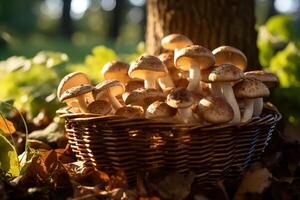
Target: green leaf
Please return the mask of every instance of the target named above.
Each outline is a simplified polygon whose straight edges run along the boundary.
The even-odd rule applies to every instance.
[[[14,146],[7,140],[8,139],[1,134],[0,135],[0,168],[5,171],[13,175],[13,176],[17,176],[20,174],[20,170],[19,165],[18,156]]]

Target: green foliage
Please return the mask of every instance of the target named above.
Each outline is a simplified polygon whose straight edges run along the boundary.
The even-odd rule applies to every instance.
[[[18,156],[15,148],[6,138],[2,133],[1,135],[1,129],[0,132],[0,168],[5,171],[13,175],[14,176],[18,176],[20,173],[20,169],[19,165]]]
[[[92,54],[86,56],[84,64],[71,65],[69,68],[70,71],[80,71],[85,73],[89,75],[89,77],[93,80],[98,82],[100,80],[101,76],[101,70],[102,66],[106,63],[117,59],[117,55],[113,50],[108,48],[104,46],[98,46],[92,49]]]
[[[55,111],[61,106],[56,98],[56,89],[61,79],[70,72],[79,71],[86,73],[91,78],[94,83],[98,83],[101,79],[101,68],[106,63],[117,59],[121,59],[129,62],[136,58],[143,53],[144,49],[143,43],[139,43],[137,50],[134,54],[124,55],[119,58],[117,57],[117,53],[113,50],[104,46],[97,46],[93,48],[91,54],[87,55],[83,63],[72,64],[68,63],[69,59],[65,53],[46,51],[41,51],[32,58],[28,58],[21,56],[13,56],[4,61],[0,62],[0,86],[1,84],[0,97],[1,100],[13,99],[15,100],[14,104],[18,109],[26,112],[29,118],[36,116],[39,112],[43,111],[52,119],[55,115]]]
[[[291,87],[300,87],[300,49],[296,47],[295,43],[290,42],[283,50],[278,52],[277,54],[273,56],[270,62],[270,65],[269,70],[277,74],[280,80],[281,86],[282,87],[286,88]]]
[[[0,91],[0,99],[15,99],[15,105],[20,109],[28,111],[29,116],[33,117],[38,114],[41,110],[45,110],[49,115],[53,116],[55,112],[55,105],[57,105],[54,95],[52,98],[50,94],[54,94],[60,77],[64,70],[63,70],[58,67],[64,67],[62,64],[66,62],[67,58],[65,54],[49,52],[41,52],[31,59],[26,59],[23,57],[14,57],[10,58],[6,61],[1,62],[0,65],[3,71],[0,76],[0,85],[3,87]]]
[[[272,97],[275,103],[286,117],[291,123],[300,123],[300,95],[299,97],[300,86],[300,19],[292,16],[280,15],[270,18],[264,26],[260,27],[258,41],[258,45],[260,52],[260,62],[267,70],[273,72],[279,77],[281,88],[276,90]],[[287,102],[289,103],[282,103]]]

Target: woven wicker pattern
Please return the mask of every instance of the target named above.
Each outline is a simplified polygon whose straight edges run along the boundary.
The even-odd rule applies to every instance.
[[[200,127],[195,124],[177,124],[157,122],[144,119],[126,119],[114,116],[101,117],[96,115],[70,114],[62,115],[65,119],[65,125],[71,148],[76,155],[77,159],[86,161],[98,168],[107,169],[123,169],[127,176],[129,183],[134,183],[136,178],[136,173],[140,170],[148,170],[160,167],[164,167],[171,170],[177,170],[181,172],[191,170],[196,173],[196,179],[199,183],[208,182],[213,182],[224,178],[240,176],[244,169],[248,167],[253,161],[259,159],[267,144],[271,137],[277,123],[281,117],[279,113],[273,109],[264,109],[262,116],[253,118],[250,122],[244,124],[236,125],[212,126]]]

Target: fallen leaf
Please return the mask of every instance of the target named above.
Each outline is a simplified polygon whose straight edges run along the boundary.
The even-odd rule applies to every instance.
[[[20,174],[20,170],[18,156],[15,148],[6,138],[3,134],[1,134],[2,131],[0,131],[0,170],[1,169],[13,175],[13,176],[17,176]]]
[[[3,133],[5,137],[6,135],[6,137],[14,133],[16,130],[12,122],[6,119],[2,116],[0,116],[0,130],[2,130],[2,135]]]

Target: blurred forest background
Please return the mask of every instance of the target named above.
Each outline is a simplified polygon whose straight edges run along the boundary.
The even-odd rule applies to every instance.
[[[2,0],[0,4],[0,61],[0,100],[13,99],[17,107],[26,114],[28,119],[33,119],[39,116],[46,116],[51,120],[55,114],[55,110],[60,106],[56,100],[55,91],[60,80],[66,73],[76,70],[84,71],[90,75],[95,82],[99,82],[101,67],[107,62],[119,58],[129,62],[143,52],[146,18],[146,0],[29,0],[25,1],[19,0]],[[256,0],[256,11],[257,23],[256,28],[259,34],[257,43],[260,53],[260,62],[264,69],[276,73],[281,81],[281,87],[273,92],[272,100],[285,116],[285,120],[290,126],[286,129],[295,131],[300,125],[300,0]]]

